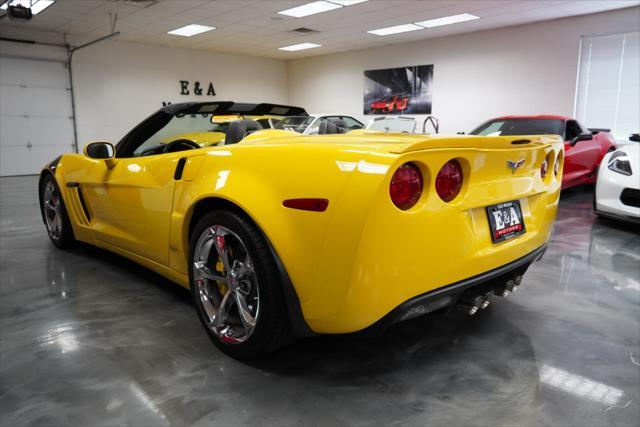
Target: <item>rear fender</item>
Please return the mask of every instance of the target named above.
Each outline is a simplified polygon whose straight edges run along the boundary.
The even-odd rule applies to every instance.
[[[293,283],[301,303],[310,297],[317,282],[317,267],[328,223],[341,192],[353,169],[341,168],[341,162],[357,163],[362,153],[341,152],[336,158],[336,148],[321,148],[314,144],[302,144],[298,146],[282,146],[286,151],[286,156],[278,147],[252,146],[216,147],[206,152],[204,161],[197,178],[190,182],[178,181],[175,188],[170,241],[170,262],[172,268],[187,275],[187,264],[189,231],[194,208],[200,201],[210,198],[223,199],[237,206],[254,221],[271,243]],[[326,212],[314,212],[291,209],[283,206],[282,201],[294,198],[322,198],[330,200]]]

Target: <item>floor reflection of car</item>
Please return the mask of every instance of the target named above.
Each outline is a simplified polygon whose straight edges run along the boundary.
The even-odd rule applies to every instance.
[[[337,134],[346,133],[349,131],[364,128],[364,124],[358,120],[350,116],[340,115],[311,115],[309,116],[297,116],[284,118],[275,125],[275,129],[280,129],[293,131],[304,135],[325,134]]]
[[[373,113],[391,113],[395,111],[403,111],[407,109],[409,98],[407,97],[394,96],[390,96],[381,99],[370,104],[370,106]]]
[[[554,134],[561,135],[565,141],[565,156],[563,178],[563,188],[584,184],[595,183],[599,164],[607,152],[612,151],[616,148],[615,141],[607,129],[588,129],[584,127],[574,119],[565,116],[547,115],[539,115],[537,116],[505,116],[492,119],[484,123],[471,132],[472,135],[497,136],[532,135]]]
[[[638,251],[637,236],[629,235],[625,232],[601,223],[595,223],[591,229],[588,253],[588,262],[592,272],[598,277],[599,283],[606,283],[618,291],[631,292],[636,296],[640,290],[640,276],[629,272],[637,271],[640,260],[640,255]]]
[[[615,151],[606,154],[599,169],[594,197],[594,210],[597,215],[622,220],[640,223],[640,169],[640,134],[632,134],[629,138],[630,144],[622,145]]]

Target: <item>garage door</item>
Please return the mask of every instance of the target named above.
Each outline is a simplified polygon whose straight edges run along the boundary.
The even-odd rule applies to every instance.
[[[0,57],[0,176],[37,174],[44,165],[63,153],[73,151],[73,124],[68,72],[64,63],[35,60]]]

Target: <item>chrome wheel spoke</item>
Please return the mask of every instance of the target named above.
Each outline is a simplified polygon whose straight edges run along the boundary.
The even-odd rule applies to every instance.
[[[226,237],[227,233],[223,230],[221,226],[215,226],[210,229],[212,232],[213,237],[212,241],[215,248],[223,264],[225,271],[227,272],[231,271],[231,268],[229,260],[229,253],[228,246],[226,241]]]
[[[246,332],[249,333],[252,331],[255,326],[255,319],[252,315],[247,305],[245,297],[239,292],[234,292],[237,309]]]
[[[219,281],[226,282],[226,277],[222,275],[215,271],[213,271],[208,267],[206,265],[206,261],[195,261],[193,264],[196,271],[199,277],[209,280],[214,280]]]
[[[229,290],[224,296],[220,305],[218,309],[213,322],[215,326],[221,326],[225,325],[225,321],[227,320],[228,314],[228,309],[231,304],[233,300],[231,297],[231,293]]]

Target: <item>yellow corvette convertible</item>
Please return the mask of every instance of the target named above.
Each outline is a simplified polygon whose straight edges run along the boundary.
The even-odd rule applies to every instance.
[[[281,347],[294,337],[382,329],[396,322],[441,309],[458,307],[471,314],[487,306],[492,296],[504,296],[516,289],[529,265],[543,254],[556,213],[561,185],[563,143],[557,136],[437,136],[366,133],[305,136],[277,130],[262,130],[258,122],[240,119],[229,123],[224,144],[203,148],[193,143],[160,143],[169,136],[186,132],[182,120],[197,114],[222,115],[240,107],[245,115],[301,115],[298,108],[275,105],[217,102],[172,104],[156,112],[128,133],[115,147],[107,142],[89,143],[82,154],[64,154],[43,169],[39,184],[41,213],[52,243],[62,249],[82,240],[131,259],[192,290],[199,317],[216,346],[236,358],[254,358]]]

